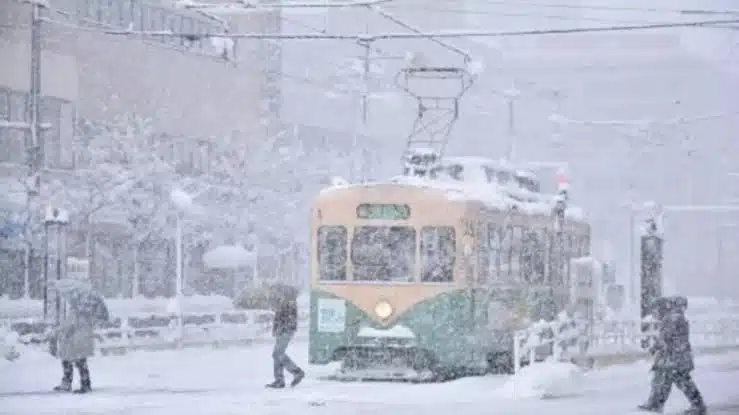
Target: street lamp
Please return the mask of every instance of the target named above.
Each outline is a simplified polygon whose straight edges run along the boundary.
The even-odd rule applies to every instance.
[[[49,309],[49,274],[49,236],[52,226],[55,232],[56,241],[54,251],[56,260],[55,263],[55,279],[59,280],[63,278],[64,270],[64,263],[63,259],[65,255],[66,226],[69,222],[69,213],[59,208],[47,207],[44,220],[45,241],[44,246],[44,266],[43,270],[44,280],[43,309],[44,320],[48,319]],[[59,321],[61,314],[61,303],[58,294],[55,294],[54,317],[55,322]]]
[[[183,273],[184,269],[183,250],[183,232],[182,225],[183,215],[194,210],[193,198],[190,194],[180,189],[173,189],[170,194],[170,199],[175,209],[175,228],[176,273],[174,306],[175,310],[171,310],[177,314],[177,332],[178,346],[182,346],[183,332],[183,300],[184,278]]]

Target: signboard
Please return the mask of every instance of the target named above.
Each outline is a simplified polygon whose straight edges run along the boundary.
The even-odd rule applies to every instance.
[[[336,299],[318,299],[317,304],[317,331],[321,333],[343,333],[346,328],[346,303],[344,300]]]
[[[89,278],[90,263],[88,259],[85,259],[73,257],[68,257],[66,264],[66,277],[68,278],[82,280],[88,280]]]
[[[405,204],[376,204],[364,203],[357,206],[356,212],[359,219],[393,220],[404,220],[410,218],[410,207]]]

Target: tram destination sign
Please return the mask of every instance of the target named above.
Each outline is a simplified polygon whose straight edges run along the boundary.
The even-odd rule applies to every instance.
[[[358,205],[356,210],[358,219],[390,220],[404,220],[410,218],[410,206],[406,204],[376,204],[364,203]]]

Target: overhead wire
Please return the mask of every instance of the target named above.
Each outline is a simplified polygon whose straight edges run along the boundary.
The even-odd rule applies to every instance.
[[[102,30],[98,28],[89,28],[45,18],[44,20],[51,23],[64,25],[76,29],[112,35],[147,36],[169,36],[173,37],[194,36],[203,38],[216,37],[256,39],[307,39],[372,41],[390,39],[445,37],[453,38],[460,37],[493,37],[516,36],[531,36],[553,34],[586,33],[612,31],[622,31],[645,30],[658,28],[695,27],[720,23],[739,23],[739,19],[658,23],[600,27],[507,31],[488,32],[476,31],[414,33],[390,33],[369,35],[365,34],[353,35],[341,35],[321,33],[317,34],[304,33],[275,35],[271,34],[249,33],[234,34],[228,33],[213,34],[209,33],[175,33],[168,31],[130,31]],[[282,72],[277,73],[287,78],[297,79],[302,83],[310,84],[321,87],[328,91],[338,91],[335,85],[328,86],[303,78]]]
[[[563,16],[565,15],[538,14],[527,12],[510,12],[504,11],[480,10],[440,8],[432,6],[424,6],[423,12],[432,12],[448,14],[465,15],[497,16],[512,17],[539,18],[555,20],[572,21],[581,21],[605,23],[624,23],[628,24],[641,23],[655,23],[652,21],[641,21],[605,18],[583,17]],[[385,8],[396,10],[401,10],[416,9],[411,6],[393,5]]]
[[[324,91],[328,91],[338,93],[348,93],[337,88],[335,84],[331,84],[327,82],[314,79],[304,76],[289,73],[282,71],[277,71],[274,73],[289,81],[318,88]],[[57,26],[79,31],[91,33],[106,34],[104,29],[92,27],[88,27],[81,25],[67,22],[46,17],[42,17],[41,22],[52,24]],[[66,14],[69,12],[57,9],[49,9],[49,10]]]
[[[351,40],[369,42],[388,40],[410,39],[449,38],[486,38],[534,36],[610,32],[625,32],[675,28],[704,27],[720,24],[739,24],[739,18],[729,19],[698,20],[686,21],[650,23],[568,28],[536,29],[501,31],[470,30],[425,32],[420,33],[408,32],[390,32],[370,34],[337,34],[283,33],[277,34],[246,32],[242,33],[205,33],[161,31],[105,30],[94,29],[102,34],[129,36],[177,37],[209,38],[214,37],[240,39],[259,39],[324,40]]]
[[[634,12],[692,14],[711,14],[715,15],[728,14],[730,15],[735,14],[739,15],[739,9],[697,9],[658,7],[610,6],[580,5],[549,3],[544,3],[528,0],[516,0],[514,4],[542,8],[565,9],[587,10],[594,11],[627,11]],[[501,5],[510,6],[512,2],[504,0],[462,0],[467,4],[478,2],[483,4],[494,5]],[[461,0],[450,0],[454,2]]]
[[[386,18],[399,25],[410,30],[416,31],[419,30],[408,25],[396,17],[383,12],[375,7],[367,7],[374,12],[379,12],[381,16]],[[317,33],[328,33],[327,29],[318,28],[293,19],[288,18],[283,15],[281,17],[285,20]],[[512,81],[515,84],[523,83],[540,90],[539,92],[546,90],[533,81],[517,78]],[[384,50],[373,45],[370,45],[371,50],[384,58],[393,58],[390,54]],[[469,53],[451,45],[451,50],[461,54],[467,60],[471,59]],[[558,98],[562,98],[560,91],[546,89],[547,93]],[[483,88],[488,92],[500,96],[504,95],[503,91],[487,88]],[[382,85],[392,87],[392,85],[383,82]],[[480,108],[480,104],[476,104],[476,108]],[[450,48],[447,44],[441,45]]]

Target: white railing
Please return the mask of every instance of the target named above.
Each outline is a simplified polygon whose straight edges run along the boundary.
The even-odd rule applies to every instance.
[[[179,347],[192,347],[246,345],[271,339],[271,331],[273,312],[264,310],[232,310],[216,312],[187,313],[183,314],[183,329],[180,335],[178,328],[178,315],[169,313],[140,313],[120,318],[114,318],[107,327],[96,330],[96,347],[101,354],[118,353],[141,349],[152,350],[171,349]],[[45,345],[49,337],[50,326],[43,322],[31,319],[5,321],[6,331],[18,332],[18,342],[29,345]],[[307,328],[306,316],[301,312],[299,327]]]
[[[533,363],[551,356],[559,360],[570,354],[582,354],[587,347],[585,340],[587,332],[587,326],[561,312],[556,321],[547,322],[542,320],[525,329],[514,332],[514,348],[513,353],[514,373],[519,372],[523,363]]]
[[[585,324],[562,313],[556,321],[550,322],[541,321],[524,330],[517,331],[514,336],[514,370],[518,373],[523,363],[531,363],[543,360],[551,356],[557,360],[586,360],[592,363],[634,360],[648,356],[648,349],[656,334],[656,324],[650,317],[641,321],[626,320],[598,322],[594,324]],[[701,354],[739,348],[739,315],[735,316],[703,316],[689,319],[691,326],[691,344],[695,353]]]

